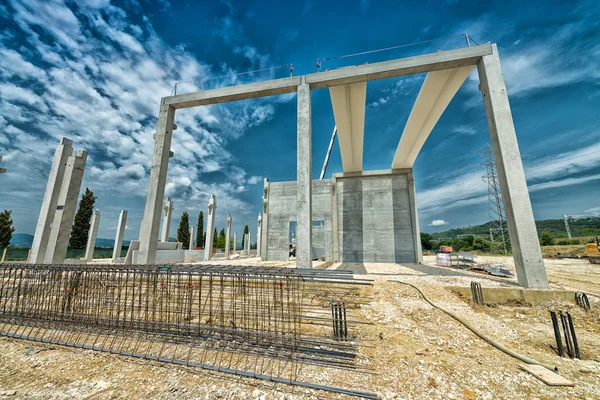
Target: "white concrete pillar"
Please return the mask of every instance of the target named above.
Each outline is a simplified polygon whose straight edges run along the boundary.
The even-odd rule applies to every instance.
[[[417,207],[416,202],[416,192],[414,182],[414,175],[411,168],[411,172],[407,174],[408,182],[408,189],[410,209],[412,226],[413,230],[413,237],[416,261],[420,264],[423,260],[423,254],[421,245],[420,232],[420,227],[419,223]]]
[[[480,88],[483,98],[499,180],[519,286],[543,289],[548,288],[548,281],[540,246],[518,144],[500,61],[496,44],[492,44],[492,54],[488,56],[483,56],[478,65],[478,70],[480,81]]]
[[[51,168],[46,189],[41,208],[31,249],[30,260],[31,263],[44,263],[47,250],[52,225],[54,218],[61,189],[68,158],[72,155],[73,150],[72,145],[72,140],[66,138],[62,138],[60,143],[56,149]]]
[[[231,226],[232,220],[231,215],[227,214],[226,227],[226,243],[225,252],[226,258],[229,257],[230,251],[230,244]]]
[[[101,215],[99,210],[95,210],[93,214],[89,231],[85,254],[85,260],[89,262],[93,260],[93,257],[100,220]]]
[[[213,240],[215,225],[215,217],[217,204],[216,203],[216,198],[214,194],[212,194],[209,200],[208,206],[207,225],[206,239],[205,243],[204,260],[208,261],[212,258]]]
[[[194,226],[191,226],[190,229],[190,235],[189,246],[189,250],[193,250],[194,246],[195,230]]]
[[[82,150],[78,150],[75,155],[68,158],[61,189],[57,204],[46,253],[45,263],[50,264],[62,264],[65,260],[79,194],[80,190],[87,158],[87,152]]]
[[[250,234],[249,232],[245,234],[244,235],[244,248],[243,250],[245,255],[248,256],[249,256],[250,248]]]
[[[296,233],[296,264],[298,268],[312,268],[312,156],[311,133],[311,93],[309,85],[305,83],[302,77],[303,83],[298,86],[297,100],[298,104],[297,127],[297,210]]]
[[[137,260],[138,264],[153,264],[155,261],[158,235],[160,226],[160,221],[168,168],[169,159],[172,154],[170,150],[172,137],[172,133],[175,127],[174,122],[175,110],[173,107],[164,104],[164,100],[161,100],[157,129],[156,133],[154,137],[155,142],[145,207],[140,232],[140,246]]]
[[[113,252],[112,262],[116,264],[119,260],[122,248],[122,244],[125,230],[126,226],[127,216],[128,212],[126,210],[122,210],[120,214],[116,234]]]
[[[270,183],[268,178],[264,178],[263,201],[263,210],[262,214],[263,216],[261,234],[259,238],[261,245],[260,247],[261,251],[258,255],[263,261],[268,259],[267,251],[268,229],[268,214],[269,197]]]
[[[262,233],[261,235],[262,229],[262,215],[260,214],[258,215],[257,226],[257,257],[261,257],[261,243]]]
[[[170,226],[172,215],[173,208],[173,204],[172,200],[169,196],[165,202],[163,218],[163,222],[161,236],[161,242],[168,242],[170,234]]]

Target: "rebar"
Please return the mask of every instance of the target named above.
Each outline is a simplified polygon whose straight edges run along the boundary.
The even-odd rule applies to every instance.
[[[364,362],[358,363],[360,339],[354,329],[358,323],[351,313],[366,303],[370,281],[355,279],[351,272],[271,267],[208,265],[159,265],[133,266],[111,265],[34,265],[0,264],[0,336],[32,340],[196,367],[368,398],[376,398],[373,394],[358,388],[347,389],[309,382],[325,370],[334,369],[338,372],[326,374],[334,385],[347,385],[339,371],[368,375],[369,371]],[[333,301],[337,303],[334,319],[339,337],[333,337],[328,333],[332,322],[328,309]]]

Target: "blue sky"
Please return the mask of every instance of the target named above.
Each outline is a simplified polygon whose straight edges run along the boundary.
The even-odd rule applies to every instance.
[[[102,213],[99,237],[113,238],[121,208],[130,211],[126,239],[137,239],[144,205],[159,102],[179,81],[178,93],[288,76],[289,68],[235,76],[231,74],[293,63],[295,75],[315,72],[317,59],[446,37],[440,40],[394,50],[322,62],[324,68],[335,68],[466,46],[463,39],[451,36],[467,32],[479,43],[490,41],[498,44],[536,219],[559,218],[564,214],[600,213],[600,4],[596,1],[569,2],[457,1],[308,1],[304,2],[242,1],[88,0],[0,0],[0,153],[8,173],[0,176],[0,209],[12,209],[17,232],[33,234],[53,153],[60,137],[67,136],[89,153],[82,189],[89,187],[98,196],[97,207]],[[194,223],[200,210],[206,211],[209,194],[217,195],[217,228],[225,227],[225,214],[232,213],[234,230],[240,232],[247,223],[255,233],[264,176],[276,181],[296,179],[296,107],[295,94],[178,111],[166,194],[174,198],[174,215],[171,232],[174,237],[180,214],[188,210]],[[483,159],[476,153],[490,140],[475,71],[458,93],[428,139],[414,166],[421,226],[426,232],[487,222],[487,185],[481,180]],[[389,169],[404,126],[425,75],[369,82],[365,128],[364,169]],[[313,178],[318,178],[334,123],[328,90],[313,91]],[[326,176],[341,171],[341,158],[336,144]]]

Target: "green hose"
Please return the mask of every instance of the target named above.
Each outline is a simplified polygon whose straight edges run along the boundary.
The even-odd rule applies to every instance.
[[[389,280],[388,282],[400,283],[411,287],[417,290],[426,302],[435,308],[443,312],[456,320],[489,344],[507,354],[528,364],[539,365],[555,372],[559,369],[555,366],[545,364],[531,358],[522,355],[511,350],[480,332],[472,326],[466,321],[462,319],[455,314],[435,304],[427,298],[423,292],[416,286],[412,284],[395,280]]]

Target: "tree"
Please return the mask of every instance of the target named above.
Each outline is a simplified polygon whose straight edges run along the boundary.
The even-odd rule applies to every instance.
[[[217,248],[218,242],[218,232],[216,228],[214,229],[213,238],[213,248]]]
[[[206,232],[203,232],[202,243],[203,248],[205,247],[206,239]]]
[[[75,216],[70,239],[70,244],[73,249],[86,249],[90,227],[90,223],[96,198],[93,192],[86,187],[86,189],[81,198],[78,210]]]
[[[187,212],[183,212],[180,221],[179,226],[177,230],[177,241],[182,243],[184,249],[189,248],[190,231],[189,220],[189,215]]]
[[[200,249],[204,247],[204,218],[203,213],[204,212],[200,211],[198,219],[197,228],[197,234],[196,239],[197,245]]]
[[[13,221],[11,217],[12,210],[5,210],[0,213],[0,248],[7,248],[10,244],[12,237],[12,233],[16,230],[13,226]]]
[[[540,245],[543,246],[549,246],[554,244],[554,239],[552,235],[550,233],[546,232],[542,232],[540,236]]]
[[[219,234],[219,236],[217,242],[217,248],[222,248],[224,249],[226,245],[225,232],[225,231],[226,230],[222,229]]]
[[[249,230],[248,225],[245,225],[244,229],[244,233],[242,237],[242,244],[241,242],[242,249],[244,249],[245,241],[245,237],[248,232],[249,234]]]
[[[433,236],[430,234],[423,232],[420,233],[420,234],[422,249],[429,250],[431,250],[434,244],[430,242],[433,240]]]

